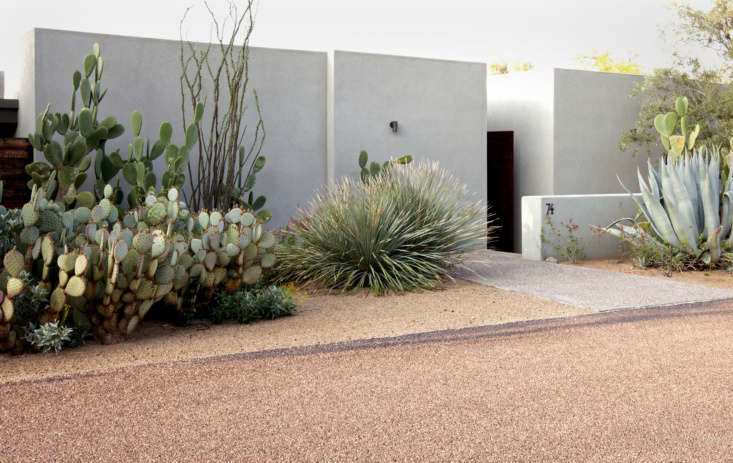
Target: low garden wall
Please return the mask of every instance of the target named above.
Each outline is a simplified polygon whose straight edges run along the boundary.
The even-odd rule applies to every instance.
[[[568,254],[579,253],[578,258],[600,258],[618,255],[623,244],[616,238],[597,231],[596,227],[603,227],[620,218],[635,216],[638,208],[629,194],[591,194],[585,195],[523,196],[521,206],[522,238],[522,256],[527,259],[540,260],[552,257],[562,260],[568,260]]]

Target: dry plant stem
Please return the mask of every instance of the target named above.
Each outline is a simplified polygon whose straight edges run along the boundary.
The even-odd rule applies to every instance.
[[[181,21],[180,31],[181,95],[181,108],[185,126],[186,120],[185,110],[187,98],[191,104],[201,101],[204,79],[211,83],[212,101],[207,102],[211,116],[207,134],[205,124],[199,126],[199,163],[196,171],[189,165],[189,179],[191,186],[190,204],[196,209],[226,208],[237,200],[233,195],[234,186],[241,190],[252,172],[254,164],[249,160],[257,158],[263,147],[265,132],[257,92],[253,92],[258,119],[252,139],[248,146],[243,146],[248,128],[242,123],[247,110],[246,98],[249,81],[249,40],[254,27],[253,0],[248,0],[243,13],[233,2],[229,3],[228,19],[232,19],[231,32],[226,32],[226,20],[221,24],[208,3],[204,2],[213,23],[220,57],[210,60],[211,43],[203,50],[197,51],[193,43],[183,40],[182,26],[188,10]]]

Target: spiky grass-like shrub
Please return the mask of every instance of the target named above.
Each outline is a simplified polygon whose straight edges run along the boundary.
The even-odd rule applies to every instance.
[[[283,241],[277,250],[280,273],[283,279],[307,285],[344,290],[367,287],[378,293],[434,288],[450,277],[450,268],[463,262],[465,252],[485,246],[489,229],[485,207],[479,202],[472,201],[465,186],[435,163],[421,162],[397,167],[367,183],[347,179],[324,190],[283,233]]]

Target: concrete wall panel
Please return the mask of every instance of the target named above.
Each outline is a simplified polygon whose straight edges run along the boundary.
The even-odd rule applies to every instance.
[[[405,154],[411,154],[414,158],[438,161],[442,167],[450,171],[466,184],[478,199],[486,200],[486,73],[484,64],[400,57],[335,51],[333,64],[334,140],[333,154],[335,177],[358,174],[357,156],[360,150],[367,150],[371,160],[379,162]],[[399,130],[394,134],[387,124],[393,120],[398,121]]]
[[[36,29],[27,42],[29,53],[35,55],[34,84],[32,79],[25,82],[21,94],[22,136],[33,130],[35,117],[49,102],[53,111],[65,112],[69,110],[72,72],[81,67],[82,60],[95,42],[99,42],[105,62],[103,87],[110,90],[100,106],[100,117],[114,115],[129,129],[129,114],[136,108],[143,114],[143,135],[156,139],[160,122],[167,120],[174,125],[174,143],[183,144],[183,131],[181,119],[179,44],[175,41],[40,29]],[[258,177],[256,193],[268,196],[267,206],[273,213],[272,227],[283,225],[326,179],[326,53],[256,48],[250,50],[250,89],[256,89],[259,95],[266,132],[266,141],[262,152],[267,158],[267,166]],[[111,143],[111,149],[120,148],[124,158],[131,139],[130,132]],[[254,102],[250,95],[248,116],[249,134],[253,132],[255,119]],[[192,158],[192,169],[198,168],[195,154]],[[42,153],[36,153],[36,158],[43,157]]]

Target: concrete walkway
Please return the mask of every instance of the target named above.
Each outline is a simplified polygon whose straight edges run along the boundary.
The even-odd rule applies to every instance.
[[[457,270],[454,276],[501,289],[514,291],[589,309],[598,312],[625,309],[687,305],[718,301],[733,301],[733,291],[713,288],[661,279],[606,271],[581,267],[521,259],[521,255],[492,251],[485,251],[475,255],[477,262],[468,263],[466,269]]]

